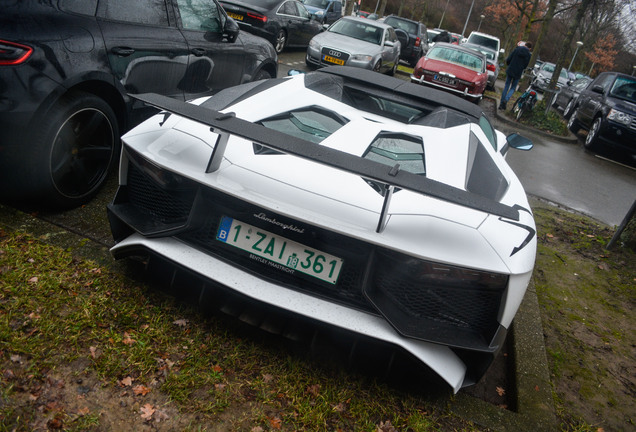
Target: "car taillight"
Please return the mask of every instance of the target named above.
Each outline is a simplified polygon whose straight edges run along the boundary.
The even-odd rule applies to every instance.
[[[17,65],[25,62],[29,58],[33,51],[33,48],[22,44],[0,40],[0,65]]]
[[[260,21],[264,23],[267,22],[267,17],[263,15],[260,14],[250,13],[248,11],[247,16],[258,21]]]
[[[421,39],[418,37],[417,37],[414,44],[415,47],[419,47],[421,43]]]
[[[532,96],[536,96],[536,91],[532,90],[531,90],[529,94]]]
[[[494,72],[496,72],[496,66],[493,64],[488,64],[487,66],[487,70]]]

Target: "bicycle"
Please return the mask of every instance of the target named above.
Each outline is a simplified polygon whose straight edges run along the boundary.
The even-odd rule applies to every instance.
[[[536,91],[532,88],[532,84],[525,91],[514,103],[512,110],[512,112],[515,116],[516,120],[518,120],[526,113],[532,111],[537,101],[537,95]]]

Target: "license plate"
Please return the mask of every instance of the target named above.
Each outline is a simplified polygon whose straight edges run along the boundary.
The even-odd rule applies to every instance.
[[[326,55],[323,56],[323,61],[334,64],[340,65],[344,65],[345,63],[345,61],[341,59],[336,58]]]
[[[253,258],[283,270],[292,269],[332,284],[336,283],[343,263],[342,259],[272,233],[229,217],[223,216],[215,239],[250,253]]]
[[[244,16],[242,15],[230,12],[226,12],[228,16],[234,19],[242,21],[244,20]]]
[[[436,81],[446,84],[450,85],[455,86],[457,83],[456,79],[441,75],[434,75],[433,80]]]

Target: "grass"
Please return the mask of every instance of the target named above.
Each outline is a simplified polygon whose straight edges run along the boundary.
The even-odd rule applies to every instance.
[[[88,261],[74,258],[68,251],[47,244],[25,233],[0,231],[0,348],[3,374],[0,408],[0,430],[26,431],[44,427],[71,430],[123,430],[138,430],[151,424],[177,430],[205,430],[208,424],[225,424],[224,430],[375,430],[381,425],[394,427],[398,430],[479,430],[440,407],[428,404],[417,395],[399,391],[373,379],[322,367],[305,358],[283,351],[277,343],[247,335],[214,317],[207,317],[164,294]]]

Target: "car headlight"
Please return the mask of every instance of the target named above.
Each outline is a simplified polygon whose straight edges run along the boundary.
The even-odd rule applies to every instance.
[[[609,113],[607,118],[610,120],[626,125],[630,125],[632,122],[632,116],[629,115],[623,112],[619,111],[615,109],[611,109]]]
[[[316,41],[313,39],[311,39],[308,45],[308,47],[316,50],[320,51],[320,44]]]
[[[352,59],[358,61],[362,61],[371,62],[373,58],[373,56],[361,54],[354,54],[352,57]]]
[[[324,15],[324,11],[322,10],[318,11],[314,14],[316,15],[314,16],[321,17]]]

